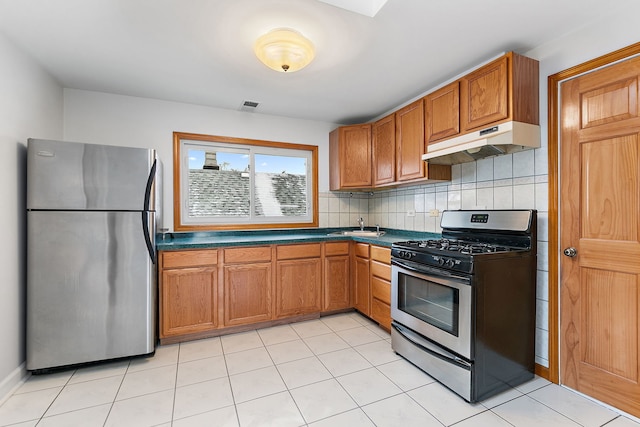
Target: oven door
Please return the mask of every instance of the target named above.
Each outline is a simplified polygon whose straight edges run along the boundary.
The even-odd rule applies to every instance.
[[[472,289],[470,277],[463,277],[454,275],[447,271],[403,260],[392,260],[391,318],[432,341],[472,361],[472,329],[471,325],[472,313]]]

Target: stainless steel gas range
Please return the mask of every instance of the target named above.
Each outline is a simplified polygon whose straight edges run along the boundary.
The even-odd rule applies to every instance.
[[[477,402],[534,377],[535,339],[536,244],[536,210],[459,210],[443,212],[441,220],[442,239],[400,242],[392,244],[392,332],[392,349],[468,401]]]

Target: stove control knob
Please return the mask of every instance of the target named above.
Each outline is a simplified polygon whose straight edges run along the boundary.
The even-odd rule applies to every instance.
[[[453,267],[454,265],[454,260],[452,259],[447,259],[445,263],[446,266],[449,267]]]
[[[441,257],[439,258],[438,259],[438,263],[440,266],[444,266],[445,264],[445,259]]]

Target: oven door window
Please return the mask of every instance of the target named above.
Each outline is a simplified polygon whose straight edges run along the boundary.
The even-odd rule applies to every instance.
[[[459,302],[459,290],[454,288],[413,276],[407,275],[400,271],[398,279],[398,309],[429,324],[457,337],[458,336]]]

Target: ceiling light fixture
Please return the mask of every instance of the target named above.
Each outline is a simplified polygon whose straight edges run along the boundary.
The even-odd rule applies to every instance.
[[[254,51],[259,60],[271,69],[282,72],[294,72],[303,68],[311,62],[315,56],[314,46],[309,40],[296,31],[288,28],[279,28],[271,31],[258,38],[254,46]]]

